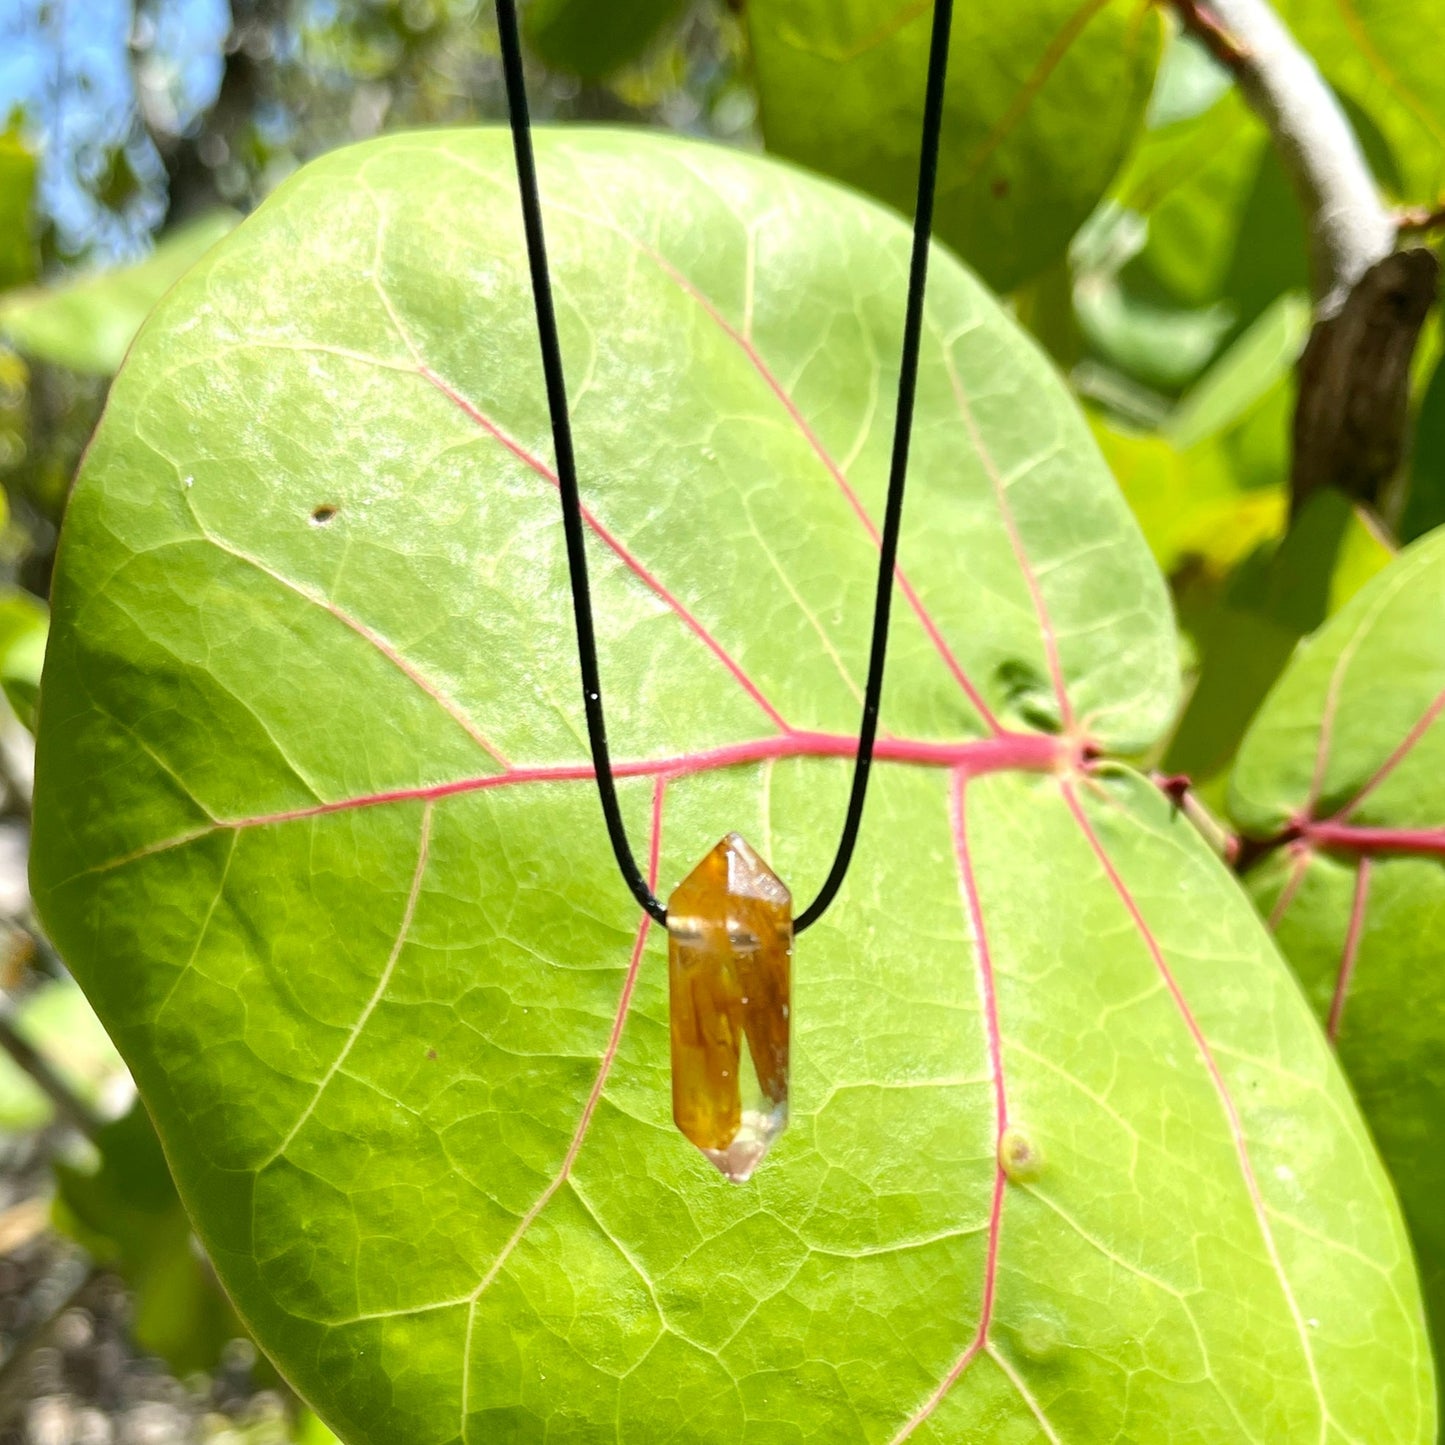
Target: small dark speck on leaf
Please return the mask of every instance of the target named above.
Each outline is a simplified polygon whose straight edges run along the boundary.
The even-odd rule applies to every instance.
[[[330,522],[337,515],[338,509],[335,505],[321,504],[314,508],[310,515],[310,521],[313,526],[323,526]]]
[[[1010,192],[1010,183],[1005,177],[998,177],[993,180],[990,187],[992,196],[996,199],[1004,199]]]
[[[428,1048],[426,1056],[428,1060],[436,1060],[438,1056],[436,1049],[432,1048]]]

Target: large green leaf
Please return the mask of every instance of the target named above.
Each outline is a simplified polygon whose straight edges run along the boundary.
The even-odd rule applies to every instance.
[[[1163,29],[1159,14],[1130,0],[1019,0],[1004,6],[961,5],[955,18],[938,192],[937,229],[996,289],[1008,289],[1039,273],[1064,251],[1070,237],[1107,189],[1143,118],[1161,49]],[[859,186],[908,212],[912,210],[932,6],[913,0],[749,0],[746,10],[765,140],[770,149]]]
[[[1305,646],[1274,689],[1242,746],[1234,775],[1230,808],[1249,837],[1270,840],[1288,829],[1295,839],[1270,851],[1253,869],[1249,881],[1321,1017],[1325,1019],[1400,1190],[1422,1267],[1437,1343],[1445,1339],[1445,1102],[1445,974],[1439,966],[1439,935],[1445,908],[1445,706],[1445,530],[1438,530],[1405,551]]]
[[[1121,752],[1146,746],[1172,712],[1178,664],[1163,584],[1056,374],[955,260],[934,254],[887,718],[863,839],[844,895],[797,949],[794,1123],[750,1186],[731,1187],[670,1128],[663,948],[615,875],[589,776],[540,371],[508,140],[496,132],[397,138],[330,156],[301,172],[170,294],[138,337],[76,488],[62,543],[41,705],[33,882],[44,916],[134,1069],[207,1249],[255,1335],[338,1432],[352,1442],[956,1440],[1432,1441],[1435,1426],[1417,1290],[1390,1188],[1324,1043],[1242,891],[1155,789],[1124,769],[1079,763],[1078,739]],[[633,133],[543,133],[538,149],[589,516],[603,667],[631,831],[664,891],[729,827],[744,830],[805,900],[822,877],[840,824],[866,650],[909,236],[896,216],[764,159]],[[1009,1125],[1044,1163],[1007,1176],[997,1161]]]

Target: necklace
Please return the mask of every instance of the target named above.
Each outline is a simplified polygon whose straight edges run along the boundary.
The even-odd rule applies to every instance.
[[[817,895],[795,920],[788,888],[737,832],[727,833],[662,904],[649,888],[628,842],[610,762],[588,582],[584,528],[561,353],[548,267],[515,0],[495,0],[533,295],[559,482],[585,715],[600,803],[619,871],[640,906],[668,931],[670,1032],[673,1114],[677,1127],[731,1182],[746,1182],[788,1120],[792,939],[817,921],[832,903],[847,873],[861,824],[878,724],[918,366],[953,0],[934,0],[915,214],[889,482],[881,537],[869,666],[848,806],[833,863]]]

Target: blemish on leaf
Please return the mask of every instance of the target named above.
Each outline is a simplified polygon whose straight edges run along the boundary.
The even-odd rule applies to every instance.
[[[1000,1136],[998,1147],[998,1161],[1006,1176],[1012,1183],[1027,1183],[1037,1179],[1042,1172],[1044,1161],[1041,1147],[1025,1130],[1012,1124]]]
[[[1010,189],[1010,182],[1005,177],[998,177],[991,182],[990,190],[993,197],[1002,200],[1008,196]]]
[[[437,1059],[438,1055],[435,1048],[428,1048],[426,1055],[428,1060],[433,1061]]]
[[[1046,1361],[1057,1355],[1066,1342],[1063,1333],[1056,1321],[1043,1316],[1034,1316],[1023,1321],[1015,1330],[1016,1343],[1021,1353],[1029,1359],[1040,1362]]]
[[[337,506],[330,504],[318,504],[310,514],[310,521],[313,526],[324,526],[334,519],[339,510]]]

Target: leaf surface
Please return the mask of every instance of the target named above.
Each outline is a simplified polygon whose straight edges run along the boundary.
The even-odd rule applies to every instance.
[[[938,189],[936,231],[1000,291],[1033,277],[1063,253],[1069,238],[1104,194],[1141,122],[1159,59],[1163,29],[1159,15],[1125,0],[1022,0],[1004,7],[959,6],[954,21]],[[908,0],[751,0],[746,9],[764,136],[769,149],[857,186],[912,214],[932,6]]]
[[[1325,1021],[1397,1182],[1418,1253],[1437,1342],[1445,1325],[1445,1226],[1438,1203],[1445,1188],[1445,980],[1438,965],[1438,938],[1445,907],[1445,644],[1439,624],[1445,604],[1445,530],[1437,530],[1403,552],[1305,645],[1271,693],[1241,748],[1234,775],[1230,809],[1251,838],[1269,839],[1293,824],[1300,838],[1266,855],[1249,880],[1320,1017]]]
[[[249,1326],[347,1441],[870,1441],[1432,1441],[1434,1426],[1417,1291],[1389,1188],[1331,1057],[1242,892],[1158,792],[1123,769],[1077,767],[1076,738],[1129,753],[1159,734],[1175,706],[1177,652],[1163,584],[1077,413],[1049,365],[947,252],[934,255],[886,717],[862,844],[843,896],[797,949],[794,1121],[751,1186],[732,1188],[670,1128],[663,942],[636,913],[610,861],[586,759],[563,551],[510,150],[501,132],[401,137],[325,157],[290,182],[162,302],[118,379],[67,518],[41,702],[33,884],[48,923],[136,1073],[205,1244]],[[633,837],[664,894],[727,828],[743,830],[805,902],[826,870],[841,819],[866,649],[909,240],[897,217],[770,161],[635,133],[541,133],[539,155],[584,486],[610,728]],[[1042,1173],[1009,1180],[997,1161],[1006,1126],[1043,1151]]]

